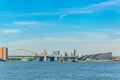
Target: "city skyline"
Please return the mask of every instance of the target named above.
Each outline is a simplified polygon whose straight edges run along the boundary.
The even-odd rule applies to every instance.
[[[38,1],[40,0],[31,0],[27,1],[21,0],[22,1],[11,0],[13,1],[7,0],[3,0],[5,1],[0,1],[0,43],[1,47],[4,46],[10,48],[26,48],[39,51],[41,52],[46,49],[49,54],[53,51],[58,50],[65,52],[71,52],[71,50],[75,49],[79,52],[76,53],[87,54],[91,54],[103,52],[112,52],[114,56],[115,55],[119,55],[120,57],[120,48],[119,50],[120,44],[120,8],[120,0],[93,0],[95,1],[90,0],[84,1],[86,0],[80,0],[76,1],[72,0],[67,1],[63,0],[58,1],[54,0],[50,1],[51,0]]]

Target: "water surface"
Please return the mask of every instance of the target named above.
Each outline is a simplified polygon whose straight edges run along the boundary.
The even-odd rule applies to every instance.
[[[120,80],[120,62],[70,62],[72,63],[64,62],[1,62],[0,65],[0,80]]]

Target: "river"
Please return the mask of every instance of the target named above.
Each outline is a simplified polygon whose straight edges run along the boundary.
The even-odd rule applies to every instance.
[[[120,62],[1,62],[0,65],[0,80],[120,80]]]

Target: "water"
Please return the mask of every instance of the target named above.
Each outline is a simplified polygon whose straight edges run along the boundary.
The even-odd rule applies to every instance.
[[[75,62],[71,63],[63,62],[1,62],[0,65],[0,80],[120,80],[120,62]]]

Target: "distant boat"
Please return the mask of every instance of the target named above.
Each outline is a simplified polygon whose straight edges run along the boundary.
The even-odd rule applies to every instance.
[[[72,62],[78,62],[78,60],[77,59],[73,59]]]

